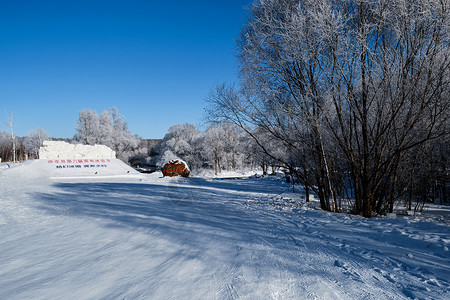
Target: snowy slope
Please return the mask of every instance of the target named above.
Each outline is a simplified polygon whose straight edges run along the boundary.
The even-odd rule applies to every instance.
[[[409,299],[449,299],[450,273],[449,231],[447,226],[431,218],[365,219],[355,216],[328,213],[315,209],[315,203],[290,205],[296,196],[289,193],[289,187],[276,178],[207,181],[200,178],[161,178],[159,174],[148,174],[145,178],[127,177],[36,176],[43,171],[35,162],[0,171],[0,299]]]

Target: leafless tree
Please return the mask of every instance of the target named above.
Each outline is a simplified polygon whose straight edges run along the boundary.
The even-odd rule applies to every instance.
[[[301,178],[313,187],[321,200],[322,209],[339,211],[339,198],[350,188],[353,192],[352,210],[366,217],[391,211],[398,196],[398,179],[405,154],[430,141],[444,137],[449,115],[450,23],[450,2],[437,0],[388,1],[378,0],[357,0],[351,1],[313,0],[262,0],[257,2],[238,42],[241,77],[241,88],[237,91],[232,87],[219,86],[208,99],[213,104],[210,111],[213,116],[230,120],[244,127],[250,125],[261,128],[283,144],[298,162],[296,167],[280,156],[275,158],[296,170]],[[305,174],[299,166],[304,166]]]
[[[13,112],[12,114],[11,112],[11,117],[8,117],[8,125],[10,129],[12,145],[13,161],[15,164],[16,160],[16,137],[14,133]]]
[[[42,146],[44,141],[49,139],[49,137],[46,131],[39,127],[36,131],[32,130],[28,133],[28,134],[24,139],[24,147],[26,152],[29,158],[30,157],[39,158],[39,150],[41,146]]]

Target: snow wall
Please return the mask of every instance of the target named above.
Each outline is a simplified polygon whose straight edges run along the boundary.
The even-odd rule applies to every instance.
[[[43,146],[39,151],[39,159],[66,159],[93,158],[91,159],[98,158],[109,159],[116,158],[115,151],[108,147],[103,145],[96,145],[92,146],[90,145],[72,144],[62,141],[44,141]]]
[[[61,141],[45,141],[43,146],[39,151],[39,159],[33,163],[33,167],[29,166],[34,169],[42,176],[48,176],[52,178],[93,177],[97,178],[108,177],[142,177],[141,174],[117,158],[115,152],[108,147],[103,145],[97,145],[93,146],[77,144],[78,145],[71,144]]]

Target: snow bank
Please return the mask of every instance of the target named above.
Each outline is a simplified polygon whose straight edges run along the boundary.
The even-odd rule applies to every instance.
[[[76,144],[76,145],[67,143],[63,141],[44,141],[44,146],[40,148],[39,153],[39,158],[42,159],[70,159],[87,158],[96,159],[96,158],[111,159],[116,158],[116,153],[108,147],[103,145],[93,145],[95,146]]]

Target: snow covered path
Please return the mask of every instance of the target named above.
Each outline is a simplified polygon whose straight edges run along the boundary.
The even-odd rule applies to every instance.
[[[450,234],[446,225],[416,219],[365,219],[355,216],[328,213],[308,207],[294,208],[274,205],[289,188],[275,178],[209,181],[200,178],[166,179],[150,174],[142,182],[137,179],[43,179],[32,172],[23,172],[0,170],[0,299],[409,299],[450,299]]]

